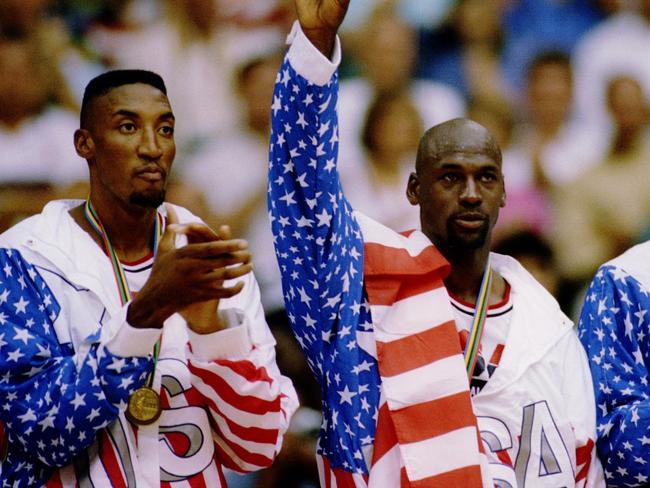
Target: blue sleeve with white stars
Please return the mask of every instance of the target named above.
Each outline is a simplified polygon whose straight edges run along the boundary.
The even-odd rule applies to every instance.
[[[39,273],[16,250],[0,249],[0,390],[0,417],[5,424],[9,443],[8,457],[2,465],[1,479],[19,481],[19,486],[35,486],[34,480],[45,480],[52,467],[63,467],[92,443],[98,430],[105,427],[117,417],[120,407],[125,408],[129,394],[142,385],[151,362],[145,358],[119,358],[97,342],[99,336],[88,339],[92,344],[87,355],[80,359],[68,344],[59,344],[54,326],[55,321],[64,319],[64,311]]]
[[[600,268],[593,280],[585,299],[579,324],[579,334],[589,359],[593,380],[597,406],[597,449],[605,471],[605,476],[608,486],[643,486],[650,481],[650,389],[648,383],[648,335],[650,324],[650,316],[646,316],[650,306],[650,292],[631,276],[619,268],[607,265]]]
[[[370,311],[364,301],[363,282],[363,240],[359,226],[342,191],[336,166],[338,146],[338,122],[336,110],[338,91],[338,79],[336,73],[323,86],[310,82],[291,66],[291,50],[278,75],[272,104],[272,130],[269,161],[269,210],[277,257],[280,268],[286,309],[294,333],[321,388],[323,397],[323,419],[318,450],[330,460],[332,467],[340,467],[352,472],[368,473],[362,454],[362,447],[373,443],[376,421],[376,407],[379,402],[379,378],[376,360],[358,345],[359,335],[371,331]]]

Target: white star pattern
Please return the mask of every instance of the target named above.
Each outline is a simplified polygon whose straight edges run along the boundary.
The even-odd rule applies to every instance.
[[[379,377],[376,360],[360,347],[356,335],[358,331],[373,331],[369,308],[359,307],[363,301],[362,253],[363,241],[351,209],[341,190],[336,169],[336,152],[338,148],[338,126],[335,109],[338,86],[336,80],[323,87],[307,83],[286,61],[278,78],[287,83],[277,83],[273,100],[286,104],[286,110],[273,110],[271,141],[275,141],[282,133],[285,143],[271,145],[269,183],[269,211],[278,261],[282,274],[286,308],[295,335],[311,368],[325,387],[323,420],[318,450],[330,460],[331,465],[357,473],[368,473],[368,467],[360,453],[363,439],[366,444],[371,443],[376,425],[375,413],[379,403]]]
[[[639,407],[648,405],[648,397],[645,393],[648,371],[646,363],[648,356],[648,343],[644,340],[647,334],[640,329],[644,324],[646,312],[650,307],[650,299],[633,275],[616,266],[607,265],[600,268],[592,282],[581,315],[579,336],[590,358],[595,385],[597,405],[598,445],[608,481],[613,486],[637,486],[650,480],[650,469],[646,468],[647,449],[650,439],[646,433],[650,427],[650,419],[642,414]],[[639,404],[640,397],[645,399]]]

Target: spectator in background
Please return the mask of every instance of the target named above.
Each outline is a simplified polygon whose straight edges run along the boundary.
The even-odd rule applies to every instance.
[[[407,93],[403,92],[383,92],[373,101],[368,110],[361,136],[365,157],[353,168],[349,167],[347,173],[341,175],[342,184],[348,191],[350,201],[356,209],[390,227],[405,230],[419,228],[419,214],[408,202],[404,196],[404,189],[412,169],[412,164],[423,129],[421,118]]]
[[[511,107],[505,103],[499,103],[489,100],[475,100],[470,103],[468,110],[468,117],[489,129],[502,149],[503,168],[504,176],[507,186],[508,197],[494,230],[495,240],[520,231],[531,231],[542,235],[548,230],[550,217],[549,204],[544,192],[534,186],[528,178],[517,178],[522,172],[517,170],[529,164],[524,153],[512,146],[515,122]]]
[[[364,119],[373,100],[381,93],[406,91],[412,103],[418,110],[424,126],[434,125],[450,118],[461,116],[465,114],[465,103],[458,91],[449,85],[428,80],[414,79],[415,67],[417,56],[417,43],[416,32],[397,15],[390,4],[377,6],[350,46],[352,52],[356,53],[361,69],[361,76],[342,81],[339,102],[340,111],[339,132],[346,135],[342,140],[340,151],[341,170],[345,172],[364,157],[361,142]]]
[[[551,246],[543,236],[535,232],[528,230],[520,230],[511,234],[496,242],[493,248],[494,252],[511,256],[518,260],[535,278],[535,279],[545,287],[547,291],[557,299],[560,287],[560,278],[553,250]]]
[[[423,33],[421,37],[418,75],[424,78],[441,82],[459,89],[466,99],[486,98],[502,100],[509,98],[509,90],[503,77],[502,62],[503,35],[500,26],[500,19],[503,14],[503,2],[476,0],[459,0],[448,21],[440,29]]]
[[[267,183],[265,169],[268,163],[268,144],[270,133],[270,119],[267,108],[271,102],[274,84],[281,57],[274,53],[250,60],[238,68],[235,80],[236,92],[241,109],[239,122],[228,130],[214,135],[209,139],[181,166],[182,180],[203,193],[215,224],[228,223],[238,235],[242,235],[249,241],[255,257],[256,274],[262,290],[262,297],[267,313],[282,308],[282,297],[280,279],[274,254],[266,207]],[[228,180],[222,177],[228,173]]]
[[[582,174],[602,157],[604,150],[602,142],[583,125],[572,119],[571,109],[573,100],[573,76],[569,57],[560,51],[548,51],[540,54],[529,67],[527,76],[526,111],[527,118],[515,132],[512,150],[519,152],[526,164],[510,165],[504,160],[504,174],[508,175],[510,182],[517,186],[531,186],[550,191],[557,185],[572,181]]]
[[[518,0],[504,2],[505,8],[502,23],[505,41],[503,47],[504,69],[506,78],[517,94],[524,92],[526,69],[539,53],[552,49],[558,49],[568,54],[572,53],[577,42],[588,30],[602,20],[604,7],[600,7],[596,0]]]
[[[48,57],[28,38],[7,39],[3,37],[0,42],[0,122],[0,230],[4,230],[21,218],[39,211],[44,203],[53,197],[58,188],[87,178],[87,171],[83,162],[75,153],[71,140],[71,135],[79,124],[75,115],[59,103],[53,83],[55,68],[48,61]]]
[[[109,22],[98,22],[90,27],[86,35],[90,44],[103,56],[108,67],[133,68],[145,68],[160,73],[168,83],[170,97],[175,100],[175,111],[181,130],[177,135],[179,146],[179,160],[192,153],[202,142],[217,133],[227,131],[237,123],[237,107],[231,84],[236,67],[245,59],[272,51],[282,46],[284,41],[284,28],[254,28],[253,19],[246,16],[246,7],[255,10],[255,1],[240,7],[233,3],[196,0],[166,0],[160,3],[160,9],[141,19],[137,10],[140,3],[131,0],[112,2],[115,6]]]
[[[610,82],[607,89],[608,105],[614,130],[607,154],[600,164],[586,172],[581,178],[559,190],[556,202],[557,210],[554,240],[561,269],[566,277],[578,282],[588,280],[600,264],[612,258],[635,243],[650,223],[650,161],[649,104],[638,81],[628,77],[617,77]]]
[[[593,130],[605,134],[613,130],[607,107],[607,85],[612,78],[624,75],[636,79],[643,89],[646,98],[650,98],[650,0],[641,0],[634,2],[618,0],[618,8],[614,8],[611,16],[604,22],[585,34],[576,48],[574,59],[575,70],[576,102],[577,111],[581,120],[594,126]]]

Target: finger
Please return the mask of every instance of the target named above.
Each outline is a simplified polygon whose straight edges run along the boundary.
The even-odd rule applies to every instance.
[[[221,237],[210,228],[210,227],[203,223],[197,222],[193,222],[191,223],[184,224],[178,227],[177,233],[186,235],[189,243],[197,243],[217,240]]]
[[[176,231],[178,224],[178,217],[172,205],[168,203],[165,203],[166,215],[166,223],[165,230],[158,244],[158,252],[163,251],[163,252],[171,250],[175,248]]]
[[[222,299],[225,298],[229,298],[239,293],[244,288],[244,283],[240,281],[230,287],[221,287],[214,293],[214,297]]]
[[[248,250],[248,243],[244,240],[238,239],[223,241],[221,240],[202,243],[189,244],[178,250],[178,255],[183,258],[210,259],[222,257],[223,255]]]
[[[229,225],[222,225],[219,227],[219,231],[218,233],[220,238],[224,240],[228,240],[232,239],[232,234],[231,229]]]
[[[212,258],[193,258],[179,263],[180,268],[187,277],[196,276],[204,278],[208,275],[219,270],[226,269],[231,266],[246,264],[250,264],[252,256],[250,252],[246,251],[239,251],[237,252],[224,254],[218,257]]]
[[[243,276],[251,272],[253,268],[252,263],[248,263],[224,268],[216,269],[209,273],[206,273],[205,278],[208,281],[213,281],[217,284],[226,280],[230,280],[238,278]]]

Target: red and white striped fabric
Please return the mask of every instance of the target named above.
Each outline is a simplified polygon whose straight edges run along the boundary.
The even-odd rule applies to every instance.
[[[482,470],[485,460],[470,397],[469,387],[452,310],[443,280],[449,270],[449,264],[421,232],[414,232],[407,236],[400,235],[357,212],[356,217],[361,227],[364,239],[364,278],[372,315],[379,367],[382,383],[382,396],[368,486],[437,487],[457,486],[472,487],[484,486],[483,478],[489,478]]]
[[[218,359],[208,362],[195,357],[189,349],[177,346],[188,340],[182,323],[166,326],[156,373],[163,411],[159,421],[149,426],[136,427],[120,415],[117,421],[100,431],[86,458],[60,470],[47,482],[47,487],[76,487],[90,481],[96,486],[157,486],[173,488],[198,487],[215,488],[227,486],[223,473],[223,466],[241,473],[258,470],[270,466],[279,449],[293,407],[286,408],[296,400],[286,398],[282,379],[278,380],[273,371],[269,372],[268,351],[254,348],[245,359],[237,360]],[[185,349],[186,360],[180,360],[179,349]]]

